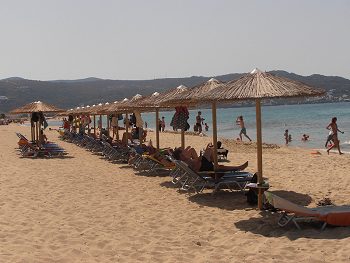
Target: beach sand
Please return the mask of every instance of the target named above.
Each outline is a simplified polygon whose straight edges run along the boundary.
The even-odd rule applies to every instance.
[[[134,171],[125,164],[113,164],[75,145],[59,140],[57,131],[47,131],[47,137],[67,150],[69,154],[66,158],[44,159],[31,159],[21,158],[16,151],[17,143],[16,130],[30,137],[29,128],[14,124],[0,127],[1,162],[0,179],[0,262],[350,262],[350,228],[328,227],[322,233],[316,225],[303,225],[303,230],[299,231],[293,225],[283,228],[277,226],[278,215],[270,212],[261,212],[247,204],[246,198],[242,193],[222,191],[213,196],[210,190],[198,195],[181,193],[174,188],[169,177],[135,175]],[[296,203],[312,207],[324,197],[328,197],[337,205],[350,204],[350,155],[326,154],[310,154],[310,150],[283,147],[265,146],[263,152],[264,177],[268,177],[272,191]],[[239,164],[249,160],[248,171],[256,172],[256,157],[255,144],[245,144],[224,140],[224,146],[230,150],[229,159],[231,164]],[[212,140],[208,137],[186,136],[186,143],[199,150]],[[180,146],[180,134],[162,133],[161,146]],[[154,133],[150,133],[151,139],[155,143]]]

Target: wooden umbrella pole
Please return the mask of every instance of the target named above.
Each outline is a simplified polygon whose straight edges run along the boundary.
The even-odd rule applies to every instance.
[[[126,136],[126,142],[128,145],[129,135],[129,125],[130,127],[129,123],[130,125],[129,119],[129,115],[127,111],[126,112],[125,114],[126,118],[125,116],[126,120],[125,124]]]
[[[116,116],[117,120],[116,133],[116,140],[119,141],[119,120],[118,116],[120,116],[116,113],[115,113],[117,117]]]
[[[155,128],[156,132],[156,147],[159,151],[159,108],[156,108],[156,130]]]
[[[137,127],[139,135],[139,144],[141,145],[143,141],[143,126],[141,127]],[[141,112],[140,115],[141,117]]]
[[[100,113],[99,126],[100,132],[100,136],[99,136],[101,140],[102,136],[102,130],[103,126],[102,121],[102,116]]]
[[[36,122],[36,142],[39,146],[39,124],[40,123]]]
[[[35,136],[34,131],[34,123],[31,119],[31,141],[34,142],[35,141],[35,137],[33,136]]]
[[[185,149],[185,133],[184,129],[181,129],[181,145],[182,149]]]
[[[87,126],[88,130],[88,134],[90,134],[90,120]],[[89,121],[90,119],[90,115],[88,115],[89,117]]]
[[[74,128],[75,126],[74,131],[77,132],[78,126],[78,118],[79,117],[75,116],[75,124]]]
[[[36,143],[36,122],[33,122],[33,142]]]
[[[93,117],[94,127],[94,136],[96,139],[96,118],[94,113]]]
[[[216,101],[212,103],[212,118],[213,136],[213,153],[214,165],[214,169],[216,170],[218,166],[217,149],[217,127],[216,112],[217,104],[216,106]]]
[[[262,138],[261,119],[261,100],[257,98],[256,103],[256,116],[257,136],[257,154],[258,174],[258,185],[261,185],[263,182],[262,160]],[[262,195],[263,193],[261,188],[259,188],[258,199],[258,206],[261,211],[262,208]]]
[[[110,136],[110,130],[109,119],[109,115],[108,114],[106,115],[107,119],[107,125],[106,129],[107,127],[107,133],[109,139]]]

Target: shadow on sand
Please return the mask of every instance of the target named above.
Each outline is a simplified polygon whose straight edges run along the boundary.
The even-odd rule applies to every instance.
[[[310,204],[312,202],[312,198],[307,194],[299,193],[293,191],[279,190],[276,190],[272,191],[268,191],[280,197],[288,200],[292,202],[302,206],[306,206]]]
[[[350,237],[350,227],[341,227],[327,226],[325,230],[321,231],[322,222],[304,223],[300,223],[301,229],[302,230],[298,230],[292,223],[282,228],[277,224],[280,214],[278,213],[272,213],[269,211],[261,211],[258,217],[253,217],[249,219],[239,221],[234,223],[235,227],[245,232],[249,232],[266,237],[286,237],[291,240],[295,240],[299,238],[320,239],[342,239]]]
[[[196,194],[189,196],[189,201],[194,202],[201,206],[214,207],[222,209],[231,211],[236,210],[251,210],[256,208],[251,206],[247,203],[245,195],[239,191],[235,191],[221,190],[213,195],[212,192]]]
[[[325,230],[321,231],[322,222],[315,221],[313,222],[298,223],[303,230],[298,230],[292,222],[283,228],[277,225],[277,223],[281,214],[278,212],[262,211],[258,213],[257,217],[254,217],[236,222],[235,226],[242,231],[251,232],[266,237],[286,237],[291,240],[295,240],[299,238],[322,239],[341,239],[350,237],[350,228],[341,227],[327,226]],[[290,191],[278,190],[271,192],[281,197],[300,205],[305,206],[309,205],[313,199],[309,195]]]

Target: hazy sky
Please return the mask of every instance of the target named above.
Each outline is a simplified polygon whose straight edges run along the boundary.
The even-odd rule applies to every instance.
[[[303,75],[318,73],[328,75],[337,75],[350,78],[350,0],[323,0],[244,0],[240,1],[228,0],[145,0],[141,1],[83,0],[0,0],[0,78],[15,76],[42,80],[86,78],[91,76],[114,79],[148,79],[170,77],[184,77],[196,75],[209,76],[238,72],[247,72],[257,67],[263,70],[281,69]]]

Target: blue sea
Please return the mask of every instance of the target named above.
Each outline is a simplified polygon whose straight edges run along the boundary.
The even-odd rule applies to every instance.
[[[342,150],[346,152],[350,152],[350,102],[342,103],[306,104],[291,105],[262,106],[262,126],[263,140],[265,143],[284,144],[284,132],[287,128],[292,136],[292,142],[288,145],[294,146],[318,149],[323,149],[328,133],[326,127],[334,116],[338,118],[338,128],[345,133],[339,135]],[[235,123],[237,116],[243,115],[247,133],[254,142],[256,139],[256,126],[255,107],[237,107],[233,108],[217,108],[218,137],[234,139],[239,138],[240,127]],[[205,122],[209,125],[209,131],[205,132],[208,136],[212,136],[212,114],[211,109],[198,108],[190,111],[189,123],[192,127],[189,129],[193,131],[193,126],[198,111],[202,111],[202,117],[205,118]],[[142,117],[148,124],[148,128],[155,128],[155,112],[149,113],[142,113]],[[164,115],[166,124],[166,129],[173,129],[169,125],[174,111],[160,112],[160,118]],[[304,133],[310,136],[309,141],[304,142],[300,139]]]

